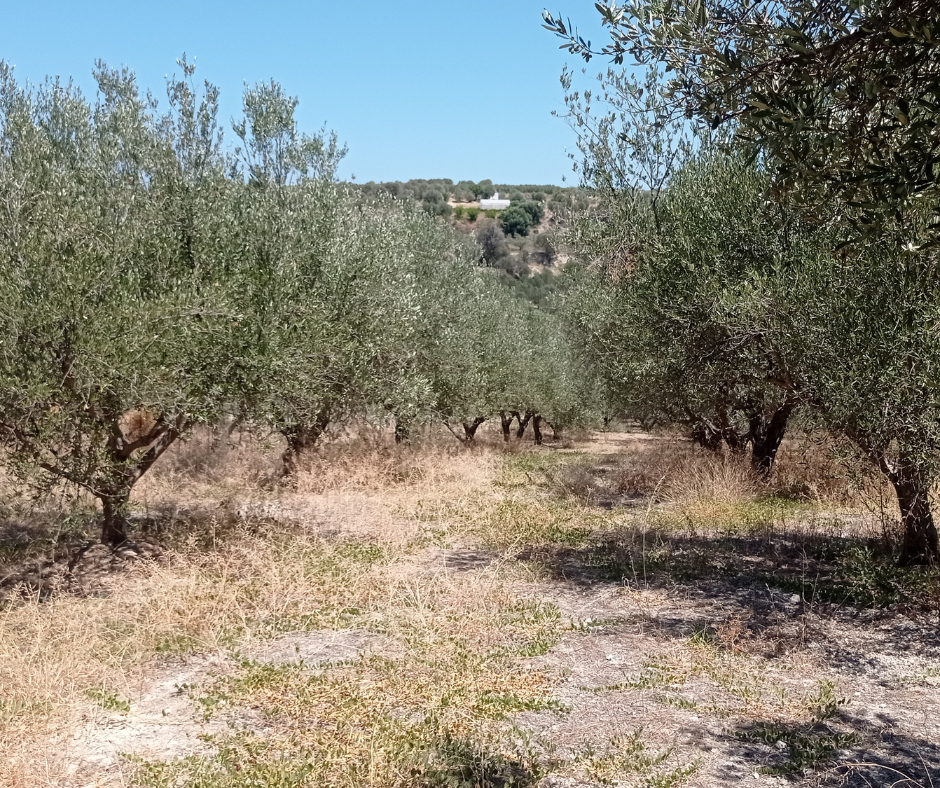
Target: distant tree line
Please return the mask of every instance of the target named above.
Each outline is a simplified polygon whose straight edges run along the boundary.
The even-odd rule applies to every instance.
[[[579,202],[586,205],[586,199],[580,187],[562,187],[551,185],[528,185],[494,184],[491,180],[454,182],[450,179],[415,179],[405,182],[369,182],[354,186],[365,196],[385,194],[401,199],[413,200],[421,204],[427,212],[437,216],[451,216],[454,209],[449,202],[466,203],[490,197],[498,191],[503,197],[515,202],[531,201],[536,203],[555,202],[557,207],[569,206]],[[464,214],[459,218],[465,218],[468,214]]]

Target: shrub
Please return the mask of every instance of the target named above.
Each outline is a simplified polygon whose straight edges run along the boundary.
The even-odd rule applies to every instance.
[[[529,276],[530,270],[523,260],[517,257],[507,254],[498,259],[493,263],[494,267],[498,268],[514,278],[521,279]]]
[[[538,202],[528,201],[519,204],[519,207],[529,215],[530,219],[530,226],[536,226],[541,223],[544,215],[544,210],[542,204]]]
[[[543,265],[549,266],[553,265],[557,256],[557,241],[552,235],[542,234],[536,237],[534,241],[534,256],[536,261]]]
[[[476,233],[476,238],[483,251],[483,259],[487,264],[494,265],[497,260],[508,255],[509,252],[504,233],[496,222],[492,220],[482,221]]]
[[[512,205],[502,212],[499,220],[501,228],[506,234],[514,236],[526,236],[533,223],[530,214],[520,206]]]

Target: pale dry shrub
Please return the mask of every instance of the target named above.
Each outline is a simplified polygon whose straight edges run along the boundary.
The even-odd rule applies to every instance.
[[[596,469],[593,463],[575,463],[563,466],[553,479],[560,493],[565,497],[571,497],[589,504],[596,503],[604,493],[603,485],[596,475]]]
[[[629,497],[646,497],[658,500],[662,498],[664,485],[667,480],[683,477],[689,467],[711,460],[703,451],[686,440],[673,436],[668,436],[660,439],[634,443],[629,451],[618,456],[616,466],[612,473],[612,481],[619,494]]]
[[[720,455],[700,451],[685,454],[681,461],[674,464],[664,476],[660,490],[662,498],[667,502],[675,504],[696,501],[706,501],[718,504],[735,504],[742,501],[753,500],[762,493],[759,480],[749,465],[746,458],[734,456]]]
[[[245,429],[231,431],[223,426],[216,428],[200,426],[185,438],[176,442],[159,460],[148,475],[142,479],[141,485],[154,484],[169,486],[210,486],[224,484],[258,486],[270,485],[271,480],[275,478],[279,467],[279,458],[282,447],[275,441],[267,439],[264,435]]]
[[[318,493],[333,489],[373,489],[434,482],[437,478],[437,470],[459,457],[476,464],[462,445],[440,430],[424,430],[409,444],[394,444],[389,430],[373,428],[368,425],[353,425],[323,439],[320,444],[298,459],[299,471],[294,479],[281,479],[281,457],[286,445],[280,436],[242,429],[230,432],[224,429],[197,428],[190,436],[171,447],[145,479],[152,479],[161,484],[176,485],[255,487],[269,489],[277,483],[305,492]],[[481,440],[475,448],[484,451],[490,442]]]
[[[702,449],[683,437],[667,433],[656,439],[633,444],[629,452],[619,457],[614,479],[623,495],[675,497],[683,486],[729,486],[752,488],[756,482],[759,493],[827,505],[864,507],[892,493],[883,477],[848,441],[823,431],[798,431],[794,430],[783,440],[770,479],[754,476],[749,469],[749,452],[737,456],[726,452],[715,454]],[[676,488],[673,494],[664,494],[670,488]]]
[[[673,435],[637,443],[635,450],[618,457],[616,467],[611,476],[622,497],[647,499],[651,508],[649,515],[650,524],[669,530],[711,531],[720,530],[752,531],[780,522],[795,513],[796,505],[775,494],[774,488],[751,469],[748,455],[710,452]]]
[[[439,437],[405,445],[359,439],[344,443],[326,444],[306,458],[293,486],[298,493],[319,494],[334,490],[365,490],[378,492],[402,488],[412,490],[448,488],[457,483],[475,485],[482,477],[491,478],[497,457],[480,445],[470,452],[454,441],[446,441]]]
[[[826,432],[793,431],[782,443],[770,482],[774,490],[789,497],[854,508],[870,508],[872,503],[894,495],[884,475],[848,441]]]
[[[451,500],[453,506],[492,481],[499,461],[498,454],[482,446],[471,452],[442,435],[419,436],[413,445],[395,445],[390,433],[361,428],[321,444],[303,457],[294,476],[285,479],[280,473],[281,444],[246,432],[226,438],[210,431],[197,431],[193,438],[170,451],[136,487],[133,498],[136,508],[166,531],[185,531],[189,521],[213,516],[218,511],[274,518],[288,524],[318,522],[330,529],[351,529],[366,537],[381,529],[372,510],[402,505],[401,501],[420,495],[427,509]],[[405,540],[410,537],[402,530],[398,536]]]

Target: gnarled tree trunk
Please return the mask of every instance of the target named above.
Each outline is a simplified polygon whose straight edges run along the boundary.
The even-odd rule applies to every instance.
[[[323,408],[316,413],[313,422],[309,424],[296,424],[282,429],[281,432],[287,442],[287,447],[282,456],[282,475],[286,477],[293,476],[297,470],[300,456],[315,447],[330,423],[330,408]]]
[[[119,545],[127,541],[127,520],[129,509],[129,503],[130,487],[116,490],[109,494],[105,492],[99,496],[102,506],[103,519],[101,540],[103,544]]]
[[[518,412],[513,412],[513,414],[516,418],[518,423],[516,435],[517,439],[521,440],[524,436],[527,427],[534,414],[533,412],[527,411],[523,416]]]
[[[896,492],[904,532],[899,560],[900,566],[931,565],[940,561],[940,546],[930,504],[929,493],[934,478],[925,470],[923,461],[918,460],[916,452],[901,450],[895,460],[889,459],[885,451],[870,440],[866,434],[856,430],[846,430],[849,437],[859,445],[890,481]]]
[[[396,444],[405,444],[410,443],[411,435],[410,426],[410,422],[408,419],[401,417],[396,417],[395,422],[394,436]]]
[[[793,404],[788,403],[774,411],[769,421],[762,412],[749,414],[749,437],[751,444],[751,466],[757,472],[766,477],[770,475],[780,446],[785,433],[788,420],[794,408]]]
[[[465,433],[464,444],[468,446],[473,444],[475,441],[475,435],[479,426],[486,421],[486,417],[478,416],[471,422],[463,422],[462,425]]]
[[[543,422],[552,429],[552,435],[551,440],[556,441],[560,440],[560,432],[554,423],[550,422],[547,419],[543,419]]]
[[[928,565],[936,563],[939,557],[938,532],[932,516],[929,497],[929,486],[916,474],[907,469],[900,469],[891,480],[897,495],[904,532],[899,562],[901,566]]]
[[[535,445],[542,445],[543,441],[543,438],[541,430],[541,424],[543,420],[541,416],[537,414],[533,414],[532,421]]]
[[[156,419],[147,431],[133,439],[128,438],[121,429],[119,417],[114,418],[112,434],[107,446],[111,465],[106,483],[91,484],[82,481],[57,466],[47,463],[41,463],[41,467],[64,478],[82,485],[102,502],[102,543],[116,546],[128,541],[127,528],[130,495],[133,487],[141,478],[190,425],[181,415],[170,421],[163,417]],[[134,458],[135,453],[145,449],[144,453]]]
[[[505,411],[499,411],[503,440],[508,443],[510,439],[511,428],[514,417],[514,415]]]
[[[720,452],[722,447],[723,437],[721,430],[709,421],[704,419],[699,419],[692,422],[691,429],[691,439],[694,443],[707,450],[714,453]]]

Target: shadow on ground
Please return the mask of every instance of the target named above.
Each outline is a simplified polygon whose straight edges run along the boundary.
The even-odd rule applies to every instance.
[[[875,719],[863,718],[840,712],[827,721],[806,725],[792,725],[762,722],[744,725],[731,732],[731,736],[744,743],[743,756],[756,765],[759,773],[794,778],[803,777],[820,786],[842,786],[852,788],[888,785],[909,788],[931,788],[940,777],[940,746],[925,739],[899,733],[897,721],[887,714],[879,714]]]
[[[820,673],[855,691],[850,699],[837,699],[827,714],[811,723],[760,720],[738,721],[718,735],[728,765],[715,764],[714,777],[720,785],[740,782],[742,762],[758,777],[775,776],[802,786],[902,786],[914,788],[940,787],[940,743],[936,736],[936,679],[940,674],[940,572],[935,568],[901,569],[879,541],[826,533],[802,533],[793,527],[768,527],[756,535],[685,533],[639,525],[594,533],[579,545],[529,544],[516,553],[519,559],[538,566],[554,583],[575,597],[611,599],[617,587],[656,592],[652,598],[668,600],[647,613],[637,606],[632,616],[653,616],[637,631],[633,617],[610,629],[613,638],[634,638],[637,632],[654,632],[657,638],[708,643],[712,648],[739,650],[770,661],[802,649],[811,653]],[[733,632],[729,640],[729,623],[741,626],[740,641]]]
[[[900,568],[878,540],[848,538],[843,536],[798,534],[772,530],[757,536],[684,534],[657,528],[629,527],[591,537],[578,547],[547,544],[525,546],[518,557],[542,565],[556,579],[578,584],[606,582],[656,588],[674,588],[680,585],[699,594],[744,597],[756,606],[789,609],[793,602],[818,608],[849,607],[859,610],[881,610],[913,616],[940,616],[940,568]]]

